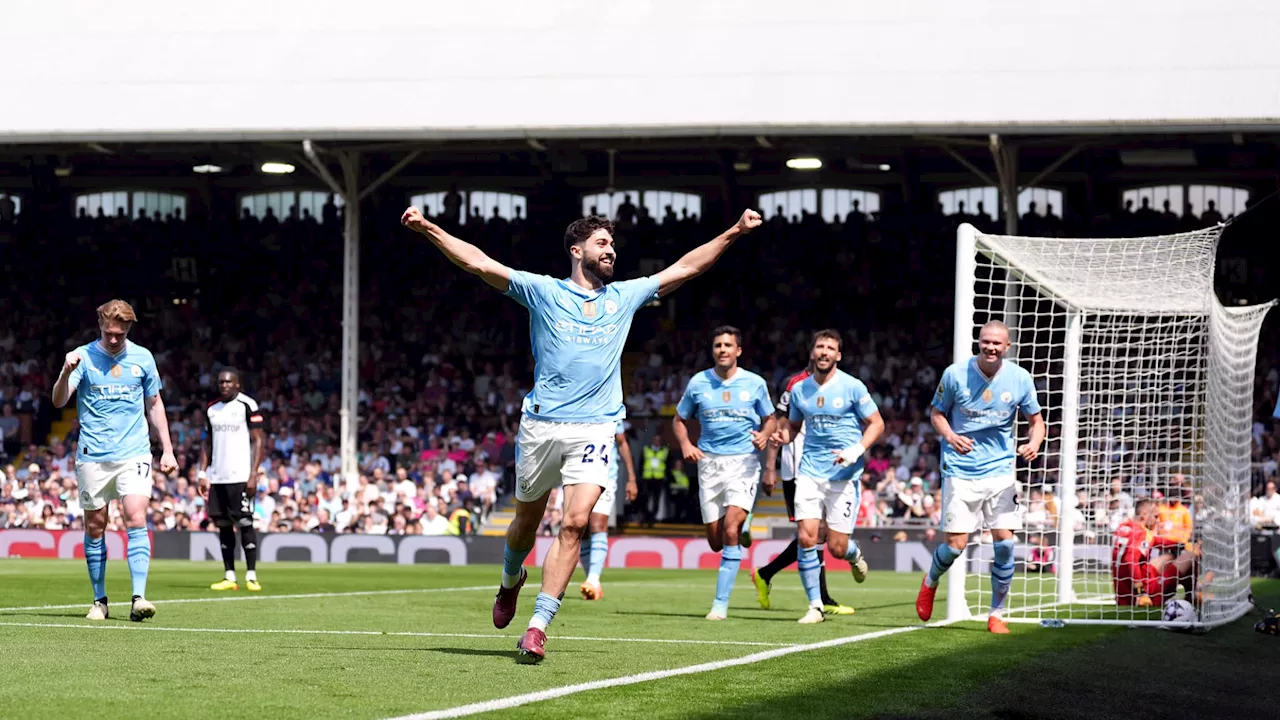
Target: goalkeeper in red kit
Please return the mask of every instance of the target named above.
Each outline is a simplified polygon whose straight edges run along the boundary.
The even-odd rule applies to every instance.
[[[1152,541],[1159,519],[1155,503],[1149,499],[1142,499],[1135,505],[1135,517],[1125,521],[1116,531],[1112,552],[1113,583],[1117,605],[1147,607],[1160,606],[1175,596],[1180,580],[1193,590],[1199,555],[1199,544],[1175,558],[1165,553],[1151,558]]]

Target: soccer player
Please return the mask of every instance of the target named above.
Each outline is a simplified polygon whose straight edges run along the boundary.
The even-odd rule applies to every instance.
[[[943,527],[947,539],[935,549],[931,565],[918,592],[916,608],[921,621],[930,620],[937,587],[943,574],[964,551],[969,535],[978,529],[984,517],[993,537],[992,598],[987,628],[994,634],[1008,634],[1008,627],[1001,617],[1014,572],[1014,531],[1021,528],[1014,476],[1015,454],[1028,462],[1035,460],[1046,433],[1032,377],[1024,368],[1003,359],[1010,346],[1009,328],[999,320],[986,323],[979,332],[979,355],[964,362],[953,363],[944,371],[931,406],[931,423],[942,439]],[[1014,421],[1019,410],[1031,426],[1029,442],[1015,447]]]
[[[128,302],[116,299],[97,307],[100,339],[69,352],[51,393],[54,406],[63,408],[75,391],[80,430],[76,462],[76,475],[85,528],[84,550],[94,598],[87,620],[106,620],[110,613],[105,589],[106,549],[104,534],[108,519],[108,504],[113,498],[121,501],[128,539],[127,554],[132,582],[131,620],[137,622],[154,616],[156,608],[145,596],[152,547],[145,522],[152,489],[152,459],[148,420],[158,435],[162,448],[159,470],[167,474],[177,469],[164,405],[160,396],[162,385],[152,352],[126,339],[137,317]]]
[[[712,331],[712,352],[715,366],[691,377],[676,409],[673,428],[685,461],[697,463],[701,514],[710,548],[722,555],[714,601],[706,619],[716,621],[727,618],[729,600],[742,558],[741,531],[753,506],[761,475],[759,451],[763,450],[774,430],[773,408],[765,379],[737,365],[742,352],[741,330],[727,324]],[[688,424],[695,417],[701,431],[696,447],[691,441]]]
[[[763,485],[770,496],[779,478],[782,483],[785,503],[789,520],[795,524],[795,480],[799,457],[802,452],[805,432],[803,424],[791,444],[781,447],[780,470],[778,466],[779,447],[771,441],[766,449]],[[757,599],[763,609],[771,609],[771,582],[775,575],[798,560],[798,533],[790,544],[769,563],[759,569],[750,571],[757,593]],[[846,615],[855,613],[852,607],[842,605],[829,594],[826,580],[824,552],[821,546],[826,542],[827,529],[824,521],[820,526],[818,555],[820,592],[825,614]],[[790,377],[785,384],[785,390],[780,394],[775,417],[778,422],[788,422],[790,394],[795,386],[812,374],[813,368],[811,361],[806,369]]]
[[[608,482],[592,510],[588,522],[589,542],[580,544],[580,560],[587,577],[580,587],[580,592],[585,600],[600,600],[603,596],[600,577],[608,549],[608,524],[614,510],[616,492],[621,466],[626,468],[626,480],[625,497],[627,502],[635,501],[638,493],[634,464],[628,441],[624,433],[623,423],[619,421],[616,428],[612,455],[617,461],[609,463],[609,475]]]
[[[239,373],[233,369],[225,369],[217,375],[219,398],[206,409],[207,431],[201,447],[199,479],[201,494],[208,499],[208,515],[218,528],[225,573],[224,579],[211,585],[210,589],[215,591],[238,590],[235,569],[235,528],[239,527],[241,544],[246,562],[246,588],[254,592],[262,590],[256,575],[258,539],[253,523],[253,502],[256,491],[246,491],[262,462],[266,435],[264,414],[254,399],[243,393]]]
[[[636,310],[708,270],[735,240],[761,225],[760,214],[747,209],[735,225],[653,276],[611,284],[616,258],[611,221],[594,215],[569,224],[564,243],[571,265],[569,278],[562,279],[516,271],[487,256],[482,250],[445,232],[411,206],[402,216],[402,224],[426,236],[448,259],[528,308],[536,378],[516,436],[516,516],[508,528],[501,585],[493,606],[494,626],[505,629],[516,613],[518,594],[528,575],[522,564],[534,545],[551,488],[564,484],[563,524],[545,559],[541,589],[528,629],[517,644],[519,663],[539,663],[545,656],[546,628],[554,618],[579,557],[579,547],[590,513],[608,480],[611,441],[624,414],[619,360]]]
[[[856,519],[861,478],[865,465],[864,454],[884,432],[884,422],[865,385],[859,380],[840,370],[837,365],[842,357],[842,340],[838,331],[827,329],[815,333],[811,348],[812,375],[793,387],[789,401],[789,421],[774,434],[774,441],[781,446],[790,444],[803,427],[806,435],[796,479],[794,509],[799,531],[799,571],[809,602],[809,610],[798,622],[810,624],[824,621],[824,604],[819,583],[821,571],[817,547],[822,519],[827,524],[827,544],[831,552],[849,562],[855,582],[865,582],[868,569],[857,542],[851,536]]]
[[[1135,504],[1135,517],[1128,519],[1116,529],[1112,552],[1112,574],[1117,606],[1159,607],[1175,596],[1179,582],[1183,580],[1194,595],[1194,581],[1199,550],[1198,545],[1192,545],[1190,550],[1175,557],[1169,554],[1160,554],[1152,559],[1153,538],[1160,521],[1156,505],[1151,499],[1143,498]]]

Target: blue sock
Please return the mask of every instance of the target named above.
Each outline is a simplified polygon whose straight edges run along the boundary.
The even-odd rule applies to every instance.
[[[964,551],[956,550],[944,541],[934,551],[931,565],[926,576],[926,582],[929,587],[938,587],[941,577],[960,556]]]
[[[514,588],[519,581],[524,561],[532,550],[532,548],[522,551],[513,550],[509,546],[504,544],[504,562],[503,573],[501,583],[504,588]]]
[[[856,558],[860,550],[857,542],[851,535],[848,540],[848,544],[844,559],[849,562],[853,562]]]
[[[818,559],[818,551],[816,547],[798,548],[798,565],[802,583],[811,606],[821,606],[821,596],[820,581],[821,565]]]
[[[589,548],[589,561],[587,566],[588,580],[598,583],[608,551],[608,532],[591,533]]]
[[[590,542],[580,541],[579,556],[580,565],[589,577],[590,559],[590,552],[591,546]]]
[[[105,542],[105,538],[91,539],[86,531],[84,539],[84,552],[95,601],[106,596],[105,585],[105,575],[107,554]]]
[[[528,628],[536,628],[545,631],[554,618],[559,609],[561,604],[560,600],[546,593],[539,593],[536,600],[534,614],[529,624]]]
[[[132,582],[132,595],[145,597],[147,580],[151,555],[151,541],[147,532],[146,528],[129,528],[127,532],[128,542],[127,556]]]
[[[1013,577],[1014,571],[1014,558],[1015,540],[1011,538],[995,542],[993,546],[994,554],[991,572],[992,593],[991,610],[996,611],[1003,610]]]
[[[742,551],[739,545],[725,545],[722,550],[720,567],[718,573],[715,600],[711,610],[722,616],[727,616],[729,599],[738,573],[742,556]]]

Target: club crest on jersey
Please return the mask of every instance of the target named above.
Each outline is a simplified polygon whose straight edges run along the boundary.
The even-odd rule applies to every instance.
[[[615,315],[618,311],[618,306],[615,301],[611,299],[607,299],[604,303],[604,310],[607,315]]]
[[[984,402],[990,402],[993,398],[993,393],[989,388],[984,390],[982,394],[982,398]]]
[[[110,375],[114,378],[120,378],[122,375],[122,369],[120,365],[113,365],[110,371]]]
[[[825,398],[822,396],[818,396],[816,400],[816,407],[821,408],[825,407]]]
[[[596,306],[594,301],[585,301],[583,305],[583,313],[585,318],[594,318],[597,314]]]
[[[1000,398],[1001,403],[1007,403],[1011,402],[1012,398],[1011,393],[1006,391],[1001,393]]]
[[[840,397],[833,398],[833,407],[838,410],[844,406],[844,399]]]
[[[731,391],[726,390],[722,392],[722,402],[727,403],[731,402],[732,395]]]
[[[746,402],[750,400],[750,394],[748,391],[744,390],[739,392],[739,401]]]
[[[132,366],[130,369],[132,377],[139,378],[143,376],[142,368],[138,366]]]

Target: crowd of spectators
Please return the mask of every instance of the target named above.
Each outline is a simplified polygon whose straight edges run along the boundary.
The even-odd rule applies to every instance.
[[[319,218],[293,213],[277,218],[79,217],[65,227],[0,231],[0,264],[12,283],[13,315],[0,330],[0,423],[6,459],[0,486],[0,527],[76,528],[82,520],[74,488],[75,427],[49,444],[44,440],[60,414],[50,407],[49,392],[65,350],[95,338],[93,307],[112,295],[134,302],[141,318],[130,337],[154,351],[161,374],[179,471],[170,477],[155,473],[151,525],[154,530],[204,528],[204,504],[195,482],[206,404],[214,398],[217,371],[234,366],[269,417],[269,458],[257,475],[256,523],[264,531],[289,531],[444,534],[474,532],[510,492],[520,401],[531,379],[526,312],[457,269],[397,225],[398,207],[367,211],[361,282],[359,474],[351,483],[340,477],[338,456],[341,289],[341,210],[329,203]],[[745,329],[743,364],[765,376],[775,397],[786,377],[804,367],[810,331],[820,327],[840,328],[846,345],[842,367],[867,383],[887,422],[885,437],[869,455],[859,524],[936,526],[940,509],[939,442],[926,417],[930,396],[950,353],[953,254],[947,244],[958,221],[985,222],[978,216],[918,216],[890,207],[869,216],[856,212],[828,224],[812,213],[790,219],[778,214],[706,275],[637,316],[623,368],[633,456],[657,434],[661,444],[687,377],[709,363],[707,329],[725,322]],[[1054,528],[1060,512],[1079,513],[1081,537],[1103,539],[1126,498],[1170,490],[1137,474],[1094,475],[1083,494],[1065,501],[1053,495],[1055,468],[1047,464],[1026,473],[1028,525],[1034,530]],[[475,212],[458,232],[511,265],[559,275],[565,267],[557,248],[564,220],[490,216]],[[666,262],[722,229],[691,214],[623,217],[617,233],[620,278],[640,274],[642,257]],[[1266,420],[1275,401],[1276,364],[1272,358],[1259,376],[1253,467],[1258,522],[1276,521],[1274,494],[1280,436]],[[669,471],[621,515],[632,522],[695,521],[694,507],[675,479],[696,470],[681,465],[673,452]],[[1082,231],[1077,221],[1058,219],[1051,208],[1036,221],[1040,235]],[[93,262],[63,263],[65,246],[86,257],[111,257],[112,273]],[[559,511],[553,500],[543,532],[554,533]],[[1113,222],[1140,227],[1137,212]]]

